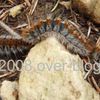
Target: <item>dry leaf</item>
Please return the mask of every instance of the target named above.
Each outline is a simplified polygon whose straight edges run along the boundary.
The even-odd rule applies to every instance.
[[[23,6],[22,4],[20,5],[15,6],[9,10],[9,15],[13,17],[17,17],[16,16],[21,13],[21,8],[22,10]]]

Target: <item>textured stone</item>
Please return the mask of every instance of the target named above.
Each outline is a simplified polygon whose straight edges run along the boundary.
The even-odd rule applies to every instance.
[[[2,100],[16,100],[17,96],[17,92],[18,86],[17,82],[6,81],[5,80],[2,84],[0,92],[0,97],[1,95]]]
[[[72,5],[73,3],[73,8],[77,9],[76,8],[78,9],[80,13],[82,13],[86,14],[88,17],[91,16],[89,17],[97,23],[100,24],[100,0],[73,0],[73,1]]]
[[[31,49],[26,59],[25,59],[23,67],[20,75],[19,82],[19,100],[99,100],[99,95],[93,88],[90,84],[83,79],[84,76],[83,65],[82,61],[78,55],[74,55],[70,53],[65,49],[63,45],[62,45],[53,37],[51,37],[39,43],[34,47]]]
[[[92,15],[95,21],[96,22],[100,24],[100,0],[97,0],[97,2],[94,10],[93,15]]]

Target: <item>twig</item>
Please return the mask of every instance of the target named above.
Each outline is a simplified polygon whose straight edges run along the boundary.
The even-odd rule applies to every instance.
[[[96,43],[96,49],[99,50],[100,50],[100,37],[99,37]]]
[[[100,89],[95,80],[93,76],[91,78],[94,85],[98,92],[100,93]]]
[[[38,3],[38,0],[32,0],[32,6],[31,6],[29,14],[32,15]]]
[[[24,0],[29,7],[32,5],[30,3],[29,0]]]
[[[88,81],[91,85],[92,87],[93,83],[91,81],[91,77],[88,76],[87,79]]]
[[[14,77],[14,76],[18,74],[18,71],[14,71],[16,72],[12,72],[12,74],[10,74],[8,78]]]
[[[6,73],[2,75],[0,75],[0,79],[7,76],[11,75],[13,72],[10,72]]]
[[[91,32],[91,26],[89,26],[88,30],[87,37],[89,37]]]
[[[18,27],[13,27],[13,29],[17,29],[22,28],[27,26],[28,24],[25,23],[21,25],[16,26]]]
[[[8,0],[11,4],[15,4],[13,0]]]
[[[0,5],[0,8],[10,8],[12,6],[10,5]]]
[[[28,23],[28,28],[32,27],[31,26],[31,22],[30,18],[28,14],[26,14]]]
[[[61,4],[63,6],[68,10],[71,8],[71,1],[62,1],[58,3]]]
[[[0,15],[0,21],[3,17],[8,16],[9,10],[6,11]]]
[[[0,21],[0,26],[3,28],[9,33],[13,36],[16,36],[17,38],[21,38],[20,34],[19,36],[18,33],[14,32],[14,30],[13,30],[7,25],[2,21]]]
[[[80,33],[84,36],[84,35],[80,29],[79,30],[79,26],[72,21],[70,20],[67,21],[72,24],[72,25],[76,27],[76,28],[79,32]]]
[[[55,10],[60,2],[60,0],[58,0],[54,7],[51,11],[52,12]]]

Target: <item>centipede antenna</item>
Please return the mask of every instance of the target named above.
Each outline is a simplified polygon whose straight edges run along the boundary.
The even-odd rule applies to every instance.
[[[14,36],[18,38],[23,38],[19,35],[17,34],[19,33],[17,33],[13,30],[7,25],[3,22],[1,20],[0,22],[0,26],[6,30],[7,32],[13,36]]]

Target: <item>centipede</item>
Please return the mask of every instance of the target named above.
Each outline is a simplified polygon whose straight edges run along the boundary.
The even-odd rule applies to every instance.
[[[33,21],[32,28],[26,31],[30,34],[25,33],[23,34],[28,36],[21,36],[25,39],[19,39],[15,37],[11,36],[0,36],[0,59],[19,59],[26,56],[30,49],[39,42],[49,37],[54,36],[65,46],[67,50],[68,50],[72,53],[77,54],[82,57],[85,57],[91,55],[95,50],[95,45],[93,41],[89,39],[83,34],[82,34],[78,31],[76,27],[67,20],[64,21],[59,18],[54,19],[48,18],[45,20],[39,19],[35,24]],[[26,40],[28,41],[25,41]]]
[[[30,29],[26,37],[27,37],[28,41],[30,41],[33,46],[37,43],[51,36],[55,36],[66,48],[68,50],[72,53],[80,55],[81,57],[85,57],[91,55],[95,50],[95,44],[92,40],[88,39],[85,35],[80,33],[76,27],[67,20],[63,21],[59,18],[54,19],[48,18],[45,20],[41,20],[43,19],[38,20],[37,23],[32,24],[32,29]],[[25,33],[26,32],[22,33],[25,34]]]
[[[78,29],[71,23],[67,20],[63,20],[59,18],[54,19],[48,18],[46,20],[40,19],[36,22],[33,22],[31,25],[31,29],[25,28],[27,29],[22,30],[21,34],[20,34],[22,38],[15,37],[10,35],[6,35],[6,34],[0,36],[0,60],[3,59],[7,61],[9,61],[11,59],[15,61],[20,60],[24,61],[24,60],[27,56],[31,48],[35,46],[38,43],[50,37],[55,37],[70,53],[79,55],[82,59],[89,57],[89,58],[94,60],[100,63],[100,48],[96,47],[96,45],[91,39],[87,38],[84,34],[80,33]],[[98,81],[98,78],[100,75],[94,75],[95,74],[91,75],[94,76]],[[5,74],[1,72],[0,72],[0,74]],[[19,65],[20,69],[22,68]],[[12,67],[11,64],[10,67]],[[6,70],[6,65],[5,68]]]

